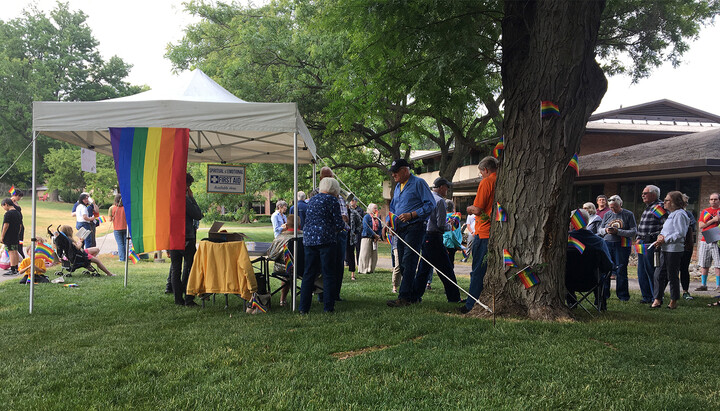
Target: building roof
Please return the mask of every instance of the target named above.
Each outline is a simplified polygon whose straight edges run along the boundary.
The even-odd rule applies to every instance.
[[[611,178],[616,180],[625,177],[672,175],[699,173],[703,173],[714,170],[720,171],[720,127],[704,132],[689,134],[597,153],[581,156],[579,160],[581,171],[578,181],[585,181]]]
[[[673,123],[681,122],[686,123],[714,123],[720,125],[720,116],[666,99],[655,101],[633,106],[626,107],[615,110],[594,114],[589,119],[589,121],[608,120],[658,121]]]

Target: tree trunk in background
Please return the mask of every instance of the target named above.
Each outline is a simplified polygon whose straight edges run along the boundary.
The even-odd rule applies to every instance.
[[[507,212],[507,222],[492,222],[488,258],[488,268],[481,300],[492,308],[494,290],[496,314],[527,317],[531,319],[550,320],[569,318],[569,312],[564,303],[564,280],[571,194],[575,171],[566,165],[578,151],[588,118],[598,106],[607,88],[607,82],[595,58],[594,52],[604,1],[579,1],[551,0],[547,1],[506,1],[503,25],[503,50],[502,73],[505,101],[505,117],[504,126],[505,148],[498,177],[495,199]],[[506,279],[529,264],[541,282],[527,291],[517,277]],[[541,100],[549,100],[558,105],[561,115],[540,119]],[[507,269],[503,264],[503,249],[508,249],[518,267]],[[476,312],[485,311],[476,305]]]
[[[50,201],[57,202],[59,201],[59,190],[55,189],[50,192]]]

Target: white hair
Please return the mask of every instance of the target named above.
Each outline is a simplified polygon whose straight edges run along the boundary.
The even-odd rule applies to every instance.
[[[657,198],[661,197],[660,196],[660,188],[654,185],[647,185],[646,188],[648,188],[650,192],[654,193]]]
[[[586,208],[589,210],[585,210],[591,215],[595,215],[597,211],[595,205],[591,202],[586,202],[588,203],[584,203],[582,208],[584,209]]]
[[[298,191],[297,196],[297,200],[300,201],[304,201],[307,197],[306,193],[302,191]]]
[[[620,196],[616,195],[612,195],[608,200],[608,203],[614,203],[612,202],[618,203],[618,204],[621,208],[623,204],[623,201]]]
[[[339,194],[340,190],[339,182],[335,179],[331,177],[326,177],[319,182],[318,191],[330,194],[336,196]]]
[[[369,215],[371,213],[373,208],[377,207],[377,204],[373,203],[370,203],[367,207],[366,211]]]
[[[287,202],[283,200],[279,200],[276,204],[276,210],[278,210],[283,207],[287,207]]]

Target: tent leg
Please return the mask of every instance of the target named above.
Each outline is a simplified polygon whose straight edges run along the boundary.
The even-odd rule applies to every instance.
[[[127,288],[128,282],[128,274],[129,266],[128,261],[129,251],[130,241],[131,237],[130,236],[126,236],[125,242],[126,240],[125,252],[124,261],[125,265],[124,270],[124,288]]]
[[[294,231],[295,241],[293,241],[293,256],[295,256],[295,261],[298,261],[297,252],[298,248],[297,244],[298,238],[297,234],[298,232],[298,207],[297,203],[298,183],[298,152],[297,133],[295,131],[293,141],[293,158],[294,170],[293,191],[295,199],[294,216]],[[292,310],[295,311],[297,306],[296,300],[297,272],[297,264],[293,264],[293,287],[291,288],[292,294]]]
[[[34,291],[35,269],[34,260],[35,262],[36,226],[37,197],[36,188],[36,145],[37,135],[35,130],[33,128],[32,137],[33,135],[32,146],[32,182],[31,195],[32,199],[31,228],[32,233],[31,238],[30,262],[31,260],[29,303],[29,313],[32,314],[34,306]]]

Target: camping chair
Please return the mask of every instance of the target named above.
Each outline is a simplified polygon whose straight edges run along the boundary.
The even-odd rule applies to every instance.
[[[297,248],[298,254],[297,258],[293,255],[295,238],[288,240],[287,246],[291,254],[291,262],[297,265],[298,279],[301,279],[304,272],[304,246],[301,238],[298,239],[301,240],[297,242]],[[282,283],[278,288],[271,292],[271,296],[277,293],[287,284],[292,283],[293,273],[292,267],[289,271],[286,266],[286,271],[277,272],[273,271],[269,276],[277,279]],[[298,285],[297,290],[301,289]],[[278,265],[278,262],[274,263]]]
[[[597,312],[606,311],[606,296],[604,296],[603,285],[606,278],[610,273],[610,270],[604,271],[601,266],[601,251],[597,250],[586,249],[582,254],[574,247],[567,249],[566,273],[565,282],[568,294],[566,299],[568,307],[572,309],[579,306],[591,315],[589,310],[582,304],[583,302],[590,303]],[[591,295],[595,298],[592,300],[588,299]],[[578,293],[579,297],[575,295]]]
[[[98,277],[99,274],[83,250],[79,250],[72,244],[72,240],[67,237],[64,233],[58,231],[54,236],[53,240],[58,258],[61,262],[61,269],[55,274],[64,277],[71,277],[76,270],[84,270],[82,274]]]

